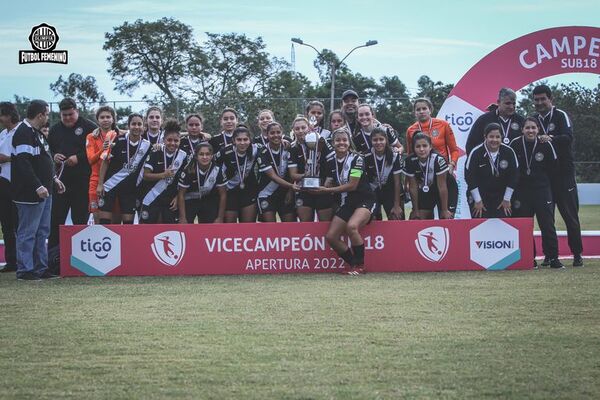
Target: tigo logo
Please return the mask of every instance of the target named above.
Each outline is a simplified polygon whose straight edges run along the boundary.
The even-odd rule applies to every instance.
[[[120,235],[101,225],[91,225],[74,235],[71,239],[72,253],[70,262],[72,266],[89,276],[103,276],[121,265]]]
[[[152,252],[159,262],[167,266],[175,266],[180,263],[184,255],[186,244],[185,235],[183,232],[175,231],[165,231],[155,236],[152,244],[151,245]]]
[[[500,219],[490,219],[470,230],[470,256],[471,260],[488,270],[501,270],[505,269],[519,260],[521,256],[519,245],[519,234],[518,230]]]
[[[422,257],[431,262],[438,262],[442,260],[447,253],[449,246],[449,229],[437,226],[439,227],[429,227],[418,232],[415,242],[416,247]]]

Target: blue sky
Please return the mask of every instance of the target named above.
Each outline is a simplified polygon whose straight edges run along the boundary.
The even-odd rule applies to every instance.
[[[205,32],[223,33],[232,31],[244,33],[251,37],[262,36],[270,54],[290,60],[291,38],[298,37],[320,49],[327,48],[342,56],[352,48],[371,39],[379,40],[379,45],[357,50],[345,61],[353,71],[372,77],[396,75],[410,88],[415,88],[418,77],[424,74],[447,83],[456,83],[473,64],[500,45],[525,34],[545,28],[572,25],[599,26],[600,4],[597,0],[494,1],[435,1],[415,2],[393,1],[304,1],[288,2],[266,0],[253,4],[247,1],[112,1],[66,0],[58,6],[49,2],[25,1],[11,3],[9,13],[0,25],[0,50],[4,56],[0,65],[0,100],[12,100],[13,94],[56,101],[48,87],[60,76],[73,72],[96,77],[100,89],[110,101],[131,99],[115,92],[107,71],[106,53],[102,49],[105,33],[124,22],[138,19],[153,20],[166,16],[175,18],[191,26],[199,43],[205,40]],[[65,66],[48,64],[18,65],[18,50],[30,49],[28,38],[31,26],[44,22],[56,27],[60,36],[57,49],[69,50],[69,64]],[[317,75],[312,63],[316,53],[306,46],[295,46],[296,70],[316,81]],[[599,84],[598,74],[574,74],[555,78],[551,81],[578,81],[587,87]],[[134,93],[132,99],[140,99],[147,91],[141,90]]]

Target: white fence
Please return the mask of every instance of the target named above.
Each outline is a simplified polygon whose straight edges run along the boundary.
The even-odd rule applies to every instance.
[[[600,183],[578,183],[578,192],[580,205],[600,205]]]

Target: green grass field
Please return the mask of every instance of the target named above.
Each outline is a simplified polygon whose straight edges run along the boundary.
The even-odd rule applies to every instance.
[[[600,399],[600,260],[588,261],[581,269],[487,272],[369,274],[365,276],[313,275],[133,278],[72,278],[37,283],[17,282],[12,274],[0,274],[0,367],[0,397],[4,399],[30,398],[119,399],[189,398],[194,399],[490,399]]]
[[[600,230],[600,206],[596,205],[584,205],[580,206],[579,217],[582,230]],[[555,221],[557,230],[566,230],[565,224],[557,209],[555,213]],[[535,223],[535,229],[539,231],[538,225],[536,220]]]

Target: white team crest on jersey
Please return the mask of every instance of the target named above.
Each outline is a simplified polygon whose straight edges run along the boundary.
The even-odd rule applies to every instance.
[[[551,132],[549,131],[554,131],[556,127],[554,123],[550,123],[548,126],[548,131]]]
[[[429,227],[418,232],[415,242],[416,247],[422,257],[431,262],[440,262],[445,256],[449,248],[449,230],[446,228],[437,226],[435,227]]]
[[[535,160],[539,162],[543,161],[544,159],[544,154],[540,152],[537,152],[535,155]]]
[[[513,122],[510,127],[511,127],[512,130],[519,130],[520,128],[519,124],[517,122]]]
[[[175,231],[166,231],[156,235],[151,246],[152,252],[158,261],[167,266],[173,267],[180,263],[185,253],[186,243],[185,235],[183,232]]]
[[[502,169],[506,169],[508,166],[508,161],[506,160],[501,160],[499,163],[499,167]]]

